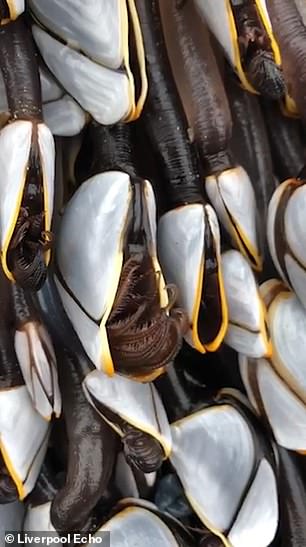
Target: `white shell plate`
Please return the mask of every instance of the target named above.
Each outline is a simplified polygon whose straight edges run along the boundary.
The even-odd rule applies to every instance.
[[[25,9],[25,1],[23,0],[6,0],[9,7],[11,17],[14,17],[14,19],[18,19],[16,18],[23,13]]]
[[[91,320],[82,310],[79,306],[70,296],[62,286],[57,277],[54,275],[55,282],[64,308],[81,342],[85,351],[95,366],[99,369],[105,370],[102,360],[101,341],[101,337],[100,330],[96,323]]]
[[[286,293],[286,298],[283,292],[275,300],[271,305],[269,311],[269,325],[273,349],[273,360],[277,369],[286,380],[289,386],[293,384],[301,393],[306,403],[306,365],[305,361],[306,349],[306,311],[293,293]]]
[[[5,451],[8,455],[15,472],[23,483],[26,478],[24,486],[24,493],[28,494],[33,488],[37,478],[43,461],[47,446],[49,424],[33,409],[31,400],[25,385],[11,389],[0,391],[0,430],[1,444],[5,447]]]
[[[209,523],[215,529],[222,532],[228,528],[238,508],[246,486],[252,472],[254,463],[254,448],[252,435],[246,422],[236,409],[227,405],[205,409],[171,425],[173,447],[170,459],[184,487],[185,493],[195,511],[203,523]]]
[[[56,359],[50,337],[42,324],[32,322],[24,323],[22,330],[15,331],[15,350],[22,373],[34,406],[39,413],[47,420],[51,419],[53,411],[58,418],[61,412],[61,397],[58,382]],[[51,357],[50,362],[45,349],[46,347]],[[34,367],[31,361],[31,355],[34,359]],[[49,401],[53,399],[53,406]]]
[[[38,140],[40,152],[41,162],[43,170],[44,180],[44,187],[47,191],[47,203],[49,223],[47,227],[47,231],[51,229],[51,223],[53,211],[54,201],[54,187],[55,165],[55,146],[53,137],[51,132],[48,127],[44,124],[38,124]]]
[[[175,284],[179,290],[178,299],[179,305],[185,309],[188,314],[189,322],[192,323],[194,319],[193,315],[197,292],[200,282],[201,264],[203,260],[205,220],[203,204],[193,204],[184,206],[168,212],[160,218],[158,229],[158,252],[161,265],[167,282]],[[192,336],[190,331],[188,337],[188,341],[192,346]]]
[[[304,224],[306,207],[306,185],[303,185],[294,191],[289,200],[286,207],[284,216],[286,237],[288,244],[294,255],[302,265],[304,265],[306,271],[306,237]]]
[[[285,254],[285,264],[288,275],[289,280],[293,289],[304,307],[306,310],[306,269],[302,268],[296,260],[289,254]]]
[[[99,401],[111,410],[136,427],[150,434],[159,440],[164,448],[165,452],[169,454],[171,450],[171,433],[166,413],[158,393],[153,385],[149,383],[139,383],[119,375],[115,375],[110,377],[97,370],[88,374],[84,380],[83,385],[89,393],[89,399],[91,394]]]
[[[222,47],[231,64],[235,69],[235,53],[233,45],[233,39],[231,33],[228,11],[228,0],[194,0],[198,11],[206,22],[211,31],[214,35],[219,43]]]
[[[49,502],[35,507],[29,505],[26,514],[23,530],[30,532],[40,531],[51,532],[57,532],[52,525],[50,518],[51,502]]]
[[[65,136],[67,137],[77,135],[82,130],[86,123],[86,115],[83,109],[69,96],[65,94],[65,96],[55,101],[53,101],[43,105],[43,114],[45,122],[51,131],[53,135],[60,136]]]
[[[266,360],[258,361],[257,376],[261,395],[269,421],[278,444],[290,450],[306,450],[306,406],[292,393],[288,387],[277,375]]]
[[[165,523],[154,514],[146,509],[137,507],[131,507],[122,511],[101,527],[99,531],[110,531],[112,547],[153,547],[179,547],[172,533]]]
[[[261,320],[260,297],[258,287],[252,270],[247,261],[241,253],[233,249],[222,254],[222,268],[224,279],[225,292],[228,304],[229,318],[229,322],[236,323],[241,326],[250,329],[255,332],[259,332],[261,327]]]
[[[72,292],[90,316],[100,321],[105,312],[109,298],[114,298],[121,272],[121,263],[117,264],[122,247],[122,239],[131,197],[130,180],[127,174],[120,172],[112,171],[97,175],[82,184],[65,209],[57,242],[57,260],[61,274]],[[109,294],[111,287],[113,295]]]
[[[18,199],[21,201],[26,176],[26,172],[30,151],[32,135],[32,123],[27,121],[16,121],[4,127],[0,133],[0,168],[2,174],[0,184],[0,190],[2,197],[0,204],[0,221],[1,243],[2,248],[7,239],[13,225]],[[43,124],[38,124],[38,140],[43,171],[44,179],[44,186],[47,190],[47,196],[49,219],[49,225],[46,227],[49,231],[53,209],[54,187],[54,172],[55,150],[53,137],[49,129]]]
[[[229,233],[232,234],[231,222],[226,210],[227,209],[238,227],[240,232],[244,234],[247,239],[251,244],[256,253],[259,254],[257,237],[256,222],[256,207],[255,194],[250,180],[245,170],[240,165],[238,167],[224,171],[218,176],[213,175],[206,178],[205,184],[208,197],[217,213],[220,220]]]
[[[229,324],[228,329],[226,335],[224,339],[225,343],[236,351],[248,356],[252,358],[260,358],[267,355],[267,344],[261,333],[256,333],[250,332],[246,330],[235,325]]]
[[[45,104],[50,101],[54,101],[61,98],[63,94],[63,90],[62,89],[55,80],[49,71],[44,67],[40,67],[39,71],[42,91],[42,99]],[[4,86],[3,78],[2,81]]]
[[[283,273],[277,258],[276,250],[274,233],[275,219],[277,211],[277,208],[283,192],[287,186],[287,182],[285,181],[277,187],[272,196],[270,200],[268,208],[267,225],[267,237],[269,248],[270,253],[274,264],[281,278],[285,281]]]
[[[98,122],[104,125],[114,124],[125,118],[131,108],[131,101],[128,78],[125,73],[106,68],[92,61],[80,53],[61,43],[50,36],[35,24],[32,28],[33,35],[44,60],[48,67],[67,92]]]
[[[0,191],[1,195],[0,206],[0,225],[1,247],[2,247],[7,238],[12,225],[16,208],[17,197],[22,193],[25,180],[26,170],[30,150],[32,134],[32,123],[27,121],[16,121],[4,127],[0,133],[0,170],[1,174],[0,181]]]
[[[275,475],[270,465],[266,460],[262,460],[260,464],[255,478],[247,494],[246,499],[230,532],[228,537],[233,547],[266,547],[271,543],[275,536],[278,526],[278,494]]]
[[[29,0],[30,7],[40,22],[68,43],[71,47],[81,51],[93,59],[109,68],[118,69],[123,62],[121,9],[125,9],[126,0],[81,0],[64,0]]]

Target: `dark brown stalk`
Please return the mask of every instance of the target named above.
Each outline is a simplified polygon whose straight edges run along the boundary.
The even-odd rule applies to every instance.
[[[255,194],[260,216],[257,223],[258,229],[258,235],[260,239],[260,247],[263,251],[264,259],[264,276],[273,277],[275,272],[266,241],[266,221],[269,202],[277,185],[277,181],[274,171],[274,166],[272,162],[271,151],[268,138],[266,125],[262,114],[258,97],[242,89],[229,71],[227,71],[225,81],[228,97],[230,102],[233,122],[233,131],[230,146],[237,160],[244,168],[250,177]],[[270,101],[271,109],[275,104]]]
[[[7,265],[17,283],[21,286],[28,289],[39,290],[44,282],[46,275],[45,253],[51,243],[51,234],[45,232],[43,176],[37,130],[37,124],[42,122],[42,105],[41,88],[36,51],[30,29],[25,24],[22,16],[16,20],[0,27],[0,66],[4,80],[10,113],[11,121],[20,120],[32,122],[32,139],[21,206],[7,254]]]
[[[68,532],[86,530],[91,527],[91,519],[93,510],[107,488],[114,466],[116,455],[116,435],[106,423],[99,416],[86,399],[82,389],[82,374],[78,366],[78,356],[64,350],[59,357],[60,386],[63,398],[63,410],[68,438],[68,459],[66,481],[64,486],[55,495],[51,508],[51,521],[58,532]]]
[[[289,93],[295,101],[299,112],[304,121],[306,118],[306,96],[305,92],[306,82],[306,29],[298,10],[294,1],[282,0],[266,0],[267,7],[270,17],[273,30],[280,48],[283,70],[287,86]]]
[[[1,61],[0,65],[5,84],[9,109],[13,120],[19,119],[39,122],[42,121],[42,108],[41,87],[38,69],[37,57],[31,32],[25,24],[22,17],[6,25],[0,26],[0,57]]]
[[[282,114],[279,104],[262,99],[261,103],[267,130],[269,137],[271,150],[272,154],[274,171],[280,182],[293,177],[297,177],[300,172],[306,163],[306,150],[302,134],[301,121],[293,118],[288,117]]]
[[[58,490],[58,481],[56,473],[47,454],[46,458],[43,464],[35,486],[29,497],[30,504],[33,506],[37,506],[42,505],[53,500]]]
[[[91,122],[88,126],[85,136],[85,141],[86,156],[84,153],[83,161],[87,168],[86,178],[106,171],[117,170],[125,172],[132,176],[136,176],[134,164],[134,156],[131,124],[119,123],[113,126],[103,126],[95,122]]]
[[[222,540],[216,536],[214,536],[210,533],[209,532],[200,540],[199,545],[199,547],[224,547],[224,544]]]
[[[2,455],[0,453],[0,504],[5,504],[17,501],[19,497],[17,488],[13,480],[10,476],[3,459]]]
[[[229,140],[231,136],[232,124],[229,106],[217,63],[210,42],[210,38],[207,28],[202,24],[200,29],[197,21],[198,17],[192,2],[187,2],[183,8],[177,8],[174,2],[170,2],[171,6],[168,11],[169,16],[173,22],[172,28],[174,33],[171,43],[177,56],[176,62],[184,73],[186,89],[186,101],[188,96],[188,106],[191,124],[194,132],[194,138],[199,150],[199,155],[206,168],[207,173],[219,172],[234,166],[233,160],[228,147]]]
[[[146,58],[146,64],[149,83],[149,91],[142,117],[144,125],[160,168],[160,172],[165,182],[165,190],[168,200],[168,206],[171,208],[186,204],[202,201],[199,184],[200,178],[195,150],[191,142],[186,118],[173,77],[167,53],[161,22],[158,1],[154,0],[150,1],[136,0],[137,8],[142,29]]]
[[[205,387],[200,386],[198,390],[196,384],[196,383],[192,381],[186,372],[186,369],[177,362],[169,366],[166,373],[158,379],[156,380],[155,384],[161,397],[168,416],[171,423],[177,420],[179,420],[190,414],[195,410],[201,408],[201,400],[204,400],[205,396]]]
[[[297,456],[281,447],[278,447],[279,461],[279,494],[281,514],[281,547],[304,547],[306,544],[306,522],[305,518],[306,510],[306,494],[305,485],[299,468],[297,462]]]

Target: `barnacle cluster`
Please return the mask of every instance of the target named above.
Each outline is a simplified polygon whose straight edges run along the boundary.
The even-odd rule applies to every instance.
[[[306,543],[306,489],[304,468],[306,449],[306,180],[305,169],[306,131],[306,8],[302,0],[0,0],[0,413],[0,529],[56,534],[57,539],[71,532],[81,532],[89,546],[91,535],[109,531],[112,547],[304,547]]]

